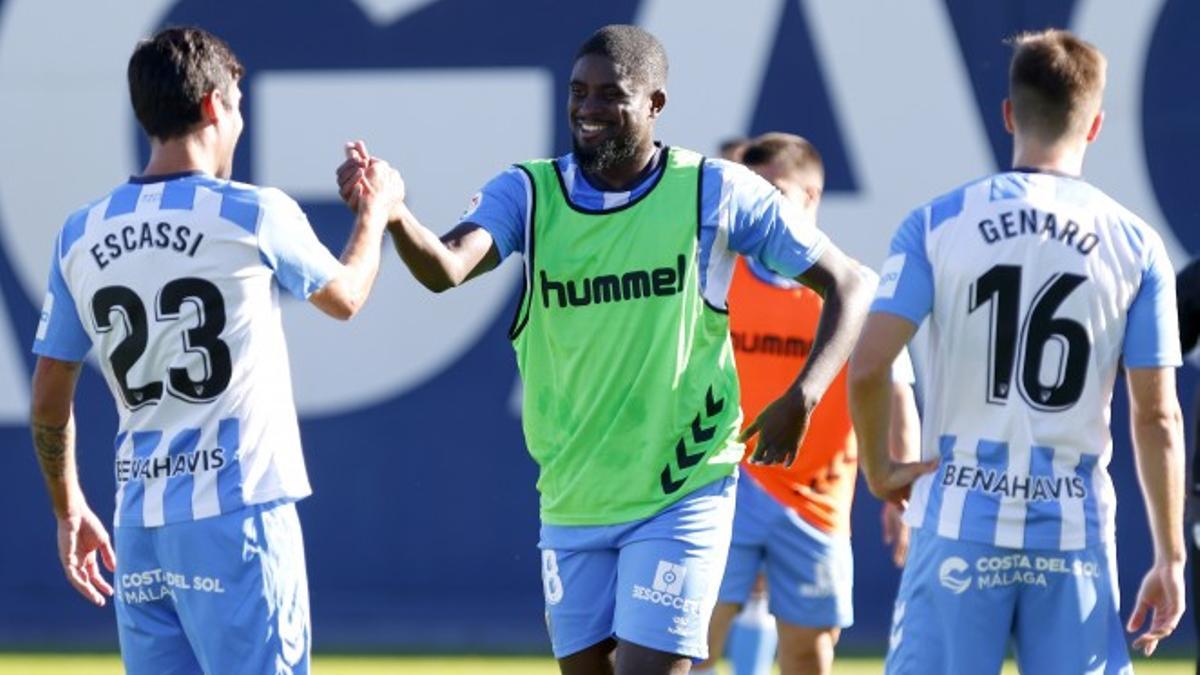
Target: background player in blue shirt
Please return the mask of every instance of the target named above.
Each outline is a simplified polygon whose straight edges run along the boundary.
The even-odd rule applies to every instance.
[[[1010,71],[1010,92],[1003,109],[1006,126],[1014,135],[1014,170],[973,181],[916,209],[897,230],[868,321],[851,362],[851,400],[864,472],[874,495],[909,505],[905,517],[915,531],[895,608],[886,671],[892,673],[999,672],[1010,638],[1022,673],[1132,673],[1119,615],[1115,568],[1115,497],[1107,468],[1112,445],[1109,418],[1113,384],[1123,363],[1130,396],[1132,437],[1154,545],[1154,564],[1144,578],[1127,630],[1139,631],[1152,611],[1151,627],[1132,643],[1148,655],[1173,631],[1183,612],[1183,433],[1174,369],[1181,364],[1173,274],[1160,237],[1146,223],[1079,177],[1088,145],[1100,134],[1106,62],[1097,48],[1061,30],[1018,36]],[[896,463],[887,456],[888,367],[927,315],[931,320],[929,373],[923,429],[923,463]]]
[[[46,298],[33,349],[39,356],[33,378],[31,426],[37,454],[57,518],[59,555],[67,580],[97,606],[114,595],[124,668],[129,674],[308,673],[311,636],[303,545],[294,502],[310,494],[301,448],[279,306],[279,287],[341,320],[354,316],[365,301],[378,270],[380,242],[391,202],[404,196],[399,175],[380,162],[358,174],[356,224],[340,261],[319,243],[300,207],[282,192],[229,181],[234,151],[244,123],[239,109],[242,66],[224,41],[198,28],[172,28],[138,44],[128,64],[132,108],[150,138],[151,158],[142,173],[71,215],[57,237]],[[83,360],[93,348],[117,405],[115,547],[85,499],[76,474],[73,399]],[[116,576],[111,586],[99,568],[101,563]]]

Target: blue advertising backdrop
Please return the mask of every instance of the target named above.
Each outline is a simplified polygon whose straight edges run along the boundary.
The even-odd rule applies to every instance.
[[[1097,0],[926,0],[892,8],[832,8],[835,3],[756,0],[731,11],[724,3],[617,0],[601,3],[560,3],[547,0],[326,0],[225,3],[168,0],[54,13],[36,0],[0,0],[0,98],[13,113],[0,137],[0,376],[7,391],[0,402],[0,510],[6,521],[0,552],[0,647],[39,644],[116,647],[112,609],[91,608],[68,587],[55,558],[54,528],[25,425],[32,343],[51,237],[66,213],[136,169],[147,153],[124,99],[123,65],[135,39],[169,23],[199,24],[225,37],[247,65],[244,133],[233,177],[283,187],[302,201],[324,242],[338,252],[350,222],[331,185],[340,140],[362,134],[405,172],[413,199],[443,231],[482,181],[511,161],[570,150],[563,104],[573,50],[590,31],[605,23],[636,22],[662,34],[672,60],[671,99],[661,130],[664,141],[712,152],[720,138],[782,129],[808,136],[824,152],[828,167],[829,231],[853,253],[877,265],[891,229],[908,207],[960,182],[1007,165],[1012,146],[999,117],[1009,55],[1001,39],[1027,27],[1071,26],[1098,43],[1113,59],[1109,113],[1116,146],[1099,162],[1102,186],[1167,233],[1176,265],[1200,249],[1193,181],[1200,175],[1200,103],[1193,76],[1200,63],[1200,5],[1186,0],[1146,3],[1143,10]],[[327,330],[300,304],[288,308],[289,335],[307,459],[316,495],[302,503],[317,647],[544,651],[534,466],[525,453],[515,405],[520,390],[505,331],[519,288],[514,265],[460,298],[420,294],[394,263],[380,278],[375,313],[361,323]],[[898,576],[880,542],[878,504],[863,492],[854,510],[857,624],[844,639],[863,648],[883,650]],[[81,381],[77,407],[80,471],[95,511],[112,513],[114,409],[97,370],[89,366]],[[1151,554],[1131,456],[1123,389],[1114,396],[1114,457],[1123,602],[1127,609]],[[1181,396],[1190,403],[1197,378],[1181,370]],[[311,138],[330,142],[310,155]]]

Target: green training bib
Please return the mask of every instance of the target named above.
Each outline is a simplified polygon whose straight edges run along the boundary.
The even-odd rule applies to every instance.
[[[655,514],[692,491],[730,474],[743,454],[736,437],[742,419],[727,314],[707,306],[699,291],[699,203],[702,156],[687,150],[667,148],[667,164],[646,194],[621,207],[589,211],[571,204],[554,161],[544,159],[519,165],[529,175],[534,195],[526,244],[527,284],[510,332],[524,384],[523,423],[528,450],[540,468],[539,484],[542,522],[559,525],[605,525],[640,519]]]

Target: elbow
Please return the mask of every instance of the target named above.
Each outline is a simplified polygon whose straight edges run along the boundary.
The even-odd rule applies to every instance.
[[[874,383],[885,381],[890,378],[890,370],[891,364],[860,348],[856,348],[850,356],[847,369],[848,385],[853,390]]]
[[[420,277],[419,280],[425,288],[436,294],[440,294],[457,287],[461,285],[465,280],[462,275],[459,275],[449,270],[441,270],[440,273],[427,275]]]
[[[346,295],[336,299],[336,301],[330,304],[327,313],[334,319],[345,322],[350,320],[357,316],[365,304],[365,297],[360,297],[352,295]]]
[[[448,278],[425,280],[423,284],[427,289],[436,294],[440,294],[457,286],[458,285]]]
[[[1182,438],[1184,420],[1181,408],[1177,405],[1172,405],[1145,412],[1135,412],[1133,422],[1135,429],[1145,434],[1169,437],[1176,435]]]
[[[36,380],[31,393],[30,422],[36,424],[60,425],[65,423],[70,417],[70,400],[64,400],[62,396],[54,392],[38,387]]]

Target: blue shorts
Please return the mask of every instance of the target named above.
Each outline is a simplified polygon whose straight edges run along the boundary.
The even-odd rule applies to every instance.
[[[608,526],[559,526],[544,524],[541,529],[542,572],[547,624],[555,657],[564,658],[613,636],[644,647],[699,659],[707,658],[707,629],[728,552],[737,480],[736,474],[696,490],[666,509],[646,519]]]
[[[115,591],[119,639],[126,672],[131,675],[240,674],[300,675],[309,673],[310,631],[309,606],[301,531],[294,503],[251,505],[237,511],[205,519],[150,528],[117,526],[115,533],[117,560]]]
[[[1015,646],[1018,665],[1022,675],[1059,675],[1064,673],[1129,674],[1133,672],[1118,611],[1119,597],[1114,559],[1103,545],[1076,551],[1024,550],[942,538],[927,529],[914,528],[911,546],[895,606],[885,673],[894,674],[947,675],[971,672],[999,672],[1010,640]]]
[[[751,477],[745,476],[739,486],[732,539],[725,575],[720,588],[719,599],[721,603],[744,604],[749,597],[756,577],[765,570],[770,611],[780,620],[793,625],[816,628],[845,628],[853,624],[853,560],[850,537],[830,535],[817,529],[763,490]]]

